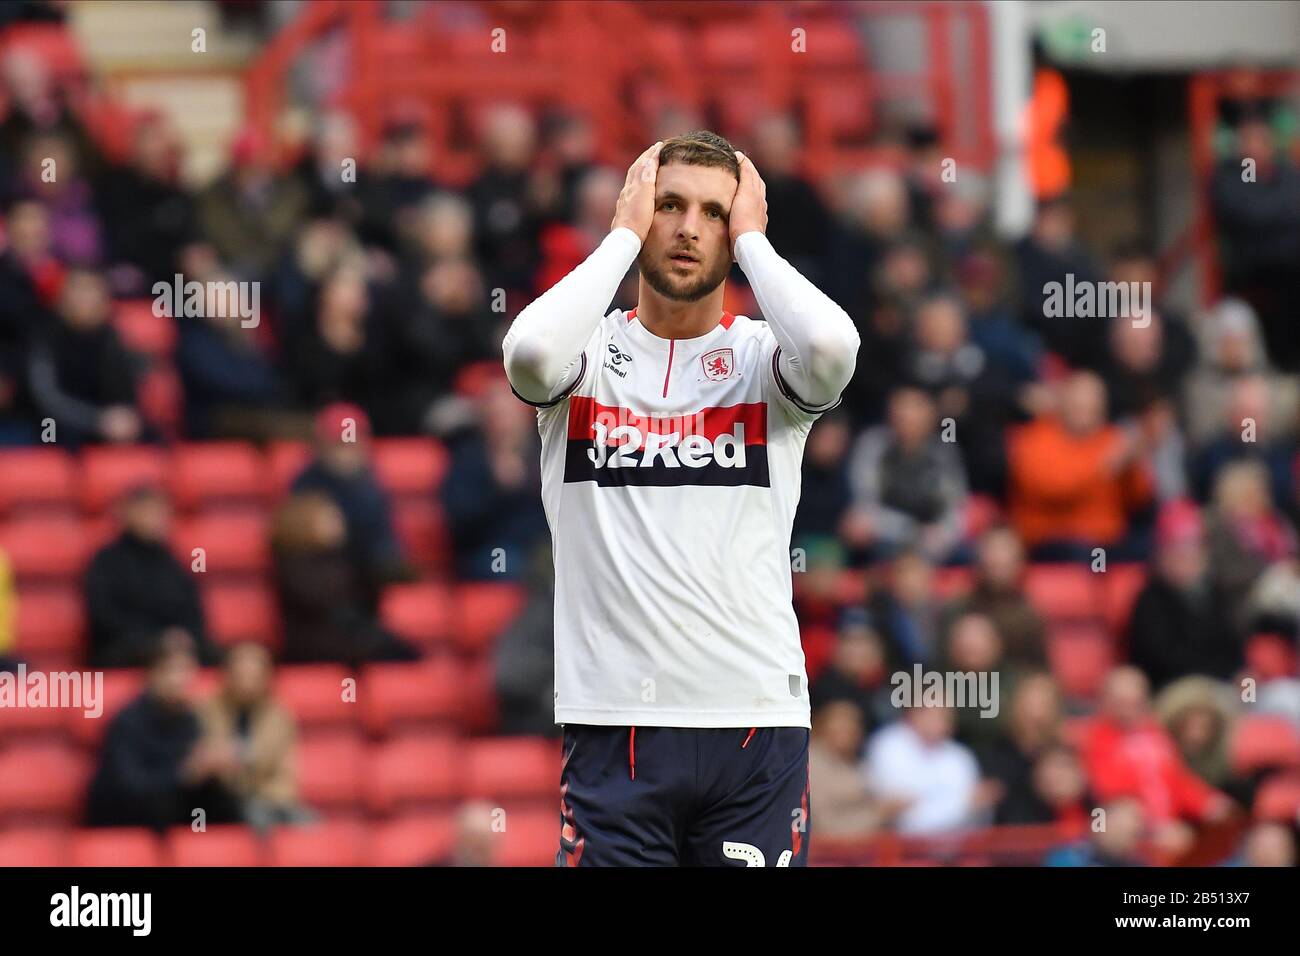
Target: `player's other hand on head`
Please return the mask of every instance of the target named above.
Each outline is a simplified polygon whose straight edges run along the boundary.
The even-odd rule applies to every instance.
[[[744,233],[754,231],[765,233],[768,218],[765,183],[759,175],[752,161],[743,152],[737,151],[736,157],[740,167],[740,177],[729,215],[729,235],[734,255],[735,242]]]
[[[643,243],[649,233],[655,210],[655,195],[658,166],[658,156],[663,144],[661,140],[655,143],[640,155],[629,168],[624,186],[617,201],[615,214],[611,224],[611,231],[624,227],[632,230]]]

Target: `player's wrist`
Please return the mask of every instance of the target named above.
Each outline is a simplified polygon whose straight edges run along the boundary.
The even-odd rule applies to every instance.
[[[638,252],[644,241],[644,237],[639,234],[630,226],[624,223],[620,223],[616,221],[613,225],[607,239],[618,237],[617,241],[624,242],[630,242]]]

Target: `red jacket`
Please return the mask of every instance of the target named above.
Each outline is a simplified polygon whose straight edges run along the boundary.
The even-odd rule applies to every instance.
[[[1103,802],[1119,797],[1137,797],[1151,822],[1164,822],[1180,818],[1201,819],[1217,792],[1186,767],[1171,736],[1155,719],[1149,719],[1137,727],[1125,729],[1105,718],[1097,718],[1087,730],[1083,742],[1083,760],[1094,795]]]

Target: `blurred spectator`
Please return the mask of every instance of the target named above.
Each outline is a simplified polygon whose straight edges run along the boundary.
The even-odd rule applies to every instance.
[[[179,181],[180,149],[175,133],[164,114],[152,113],[140,122],[134,132],[131,154],[124,164],[109,171],[110,181],[101,186],[98,197],[106,230],[109,264],[129,267],[137,273],[132,282],[119,287],[119,291],[141,296],[157,281],[171,282],[180,265],[179,252],[197,238],[194,201]]]
[[[1240,635],[1250,627],[1248,599],[1252,588],[1271,564],[1295,558],[1297,554],[1297,539],[1294,527],[1274,506],[1265,467],[1258,462],[1240,461],[1226,464],[1216,477],[1213,501],[1207,520],[1210,573],[1218,598],[1231,615],[1232,623]]]
[[[1014,531],[1005,526],[996,526],[985,532],[977,544],[973,587],[968,594],[954,599],[944,609],[942,630],[946,634],[953,621],[964,614],[977,613],[987,616],[995,625],[1004,645],[1004,658],[1009,665],[1029,670],[1046,666],[1046,642],[1044,621],[1023,593],[1024,549]]]
[[[1036,210],[1030,232],[1016,243],[1015,250],[1020,281],[1019,299],[1024,324],[1040,334],[1047,349],[1056,353],[1072,366],[1099,369],[1104,356],[1105,338],[1097,334],[1095,322],[1068,316],[1048,317],[1045,305],[1051,283],[1067,284],[1071,275],[1076,288],[1082,282],[1097,282],[1101,272],[1076,237],[1074,212],[1066,195],[1040,202]]]
[[[850,185],[844,216],[834,231],[826,277],[828,282],[827,293],[858,321],[871,314],[877,302],[878,289],[873,288],[873,277],[884,260],[887,249],[904,236],[911,223],[907,188],[902,178],[892,170],[877,168],[860,173]],[[870,353],[865,346],[862,351],[865,358]]]
[[[769,225],[766,234],[776,250],[802,274],[817,285],[822,285],[831,226],[829,213],[816,188],[800,171],[801,135],[795,120],[787,114],[774,114],[760,118],[754,125],[751,141],[756,167],[762,171],[768,205]]]
[[[910,382],[927,390],[935,398],[937,415],[946,428],[954,422],[958,447],[974,490],[999,495],[1004,483],[1005,461],[1003,430],[1018,413],[1018,386],[1014,379],[988,357],[980,346],[972,342],[960,300],[948,292],[929,294],[917,308],[910,352],[905,365]]]
[[[366,585],[349,553],[345,515],[327,492],[295,492],[276,513],[271,541],[276,589],[284,627],[283,661],[292,662],[339,662],[355,667],[366,661],[418,660],[418,651],[380,626],[368,601]]]
[[[0,164],[21,155],[22,146],[36,135],[48,134],[66,137],[72,147],[78,166],[93,179],[97,171],[95,167],[99,152],[68,102],[66,93],[51,77],[45,61],[39,54],[19,44],[12,44],[6,50],[0,64],[7,108],[0,130]]]
[[[536,264],[537,237],[539,225],[531,180],[536,144],[536,130],[532,114],[519,106],[499,106],[488,112],[481,133],[482,168],[468,190],[468,198],[474,206],[479,255],[487,267],[487,282],[490,287],[511,290],[530,290]]]
[[[461,806],[456,813],[454,844],[447,856],[430,861],[427,865],[437,867],[482,867],[494,865],[498,833],[493,823],[498,819],[498,809],[484,801],[474,801]]]
[[[902,806],[895,827],[904,834],[929,835],[959,829],[972,823],[978,807],[979,772],[975,759],[967,748],[953,740],[954,714],[949,708],[932,707],[909,707],[901,719],[876,732],[869,740],[862,768],[870,790],[885,800]]]
[[[937,434],[935,401],[921,389],[900,388],[890,396],[888,423],[868,430],[855,444],[848,466],[854,504],[842,523],[841,533],[853,547],[869,549],[876,557],[887,557],[903,548],[916,547],[930,560],[940,562],[952,555],[963,535],[966,482],[963,465],[954,445]]]
[[[1211,181],[1211,204],[1221,243],[1227,289],[1250,302],[1261,318],[1271,360],[1286,371],[1300,369],[1300,352],[1293,324],[1298,302],[1296,262],[1300,260],[1300,172],[1278,147],[1271,128],[1263,115],[1245,115],[1236,127],[1235,154],[1223,158]],[[1247,177],[1242,160],[1251,160],[1254,175]]]
[[[206,825],[240,822],[238,802],[221,781],[237,767],[237,755],[229,744],[202,740],[200,722],[193,707],[192,686],[198,667],[188,638],[174,634],[154,648],[144,692],[111,720],[87,798],[86,825],[100,827],[145,826],[161,831],[169,827],[194,823],[194,810],[202,809]]]
[[[312,816],[299,802],[296,766],[296,730],[293,718],[273,697],[271,684],[273,672],[270,654],[264,646],[249,642],[230,649],[225,662],[224,682],[219,692],[200,709],[205,741],[213,750],[232,752],[236,758],[221,781],[241,804],[243,819],[260,830],[276,824],[304,822]]]
[[[1141,852],[1144,830],[1144,815],[1141,803],[1135,799],[1121,798],[1108,801],[1101,809],[1105,815],[1103,827],[1093,829],[1087,842],[1074,844],[1051,851],[1044,864],[1053,867],[1089,867],[1112,866],[1131,867],[1148,865]]]
[[[362,217],[359,229],[362,240],[368,245],[374,244],[395,253],[410,231],[418,208],[436,189],[432,176],[434,160],[429,132],[422,124],[409,119],[395,118],[385,126],[373,160],[359,177],[358,199]]]
[[[355,227],[360,220],[362,209],[357,194],[357,181],[362,177],[356,167],[359,154],[356,125],[349,114],[339,109],[319,114],[316,119],[310,147],[294,168],[294,177],[307,199],[307,209],[312,217],[337,217]]]
[[[1127,629],[1130,658],[1158,689],[1185,675],[1197,674],[1224,679],[1230,676],[1241,663],[1241,647],[1221,598],[1212,587],[1208,572],[1205,532],[1197,507],[1186,501],[1174,501],[1162,508],[1157,523],[1151,571],[1133,606]]]
[[[293,492],[322,491],[341,509],[346,522],[346,541],[353,563],[366,585],[369,606],[377,607],[379,589],[386,583],[410,579],[411,572],[394,529],[388,494],[380,485],[369,461],[371,434],[369,418],[360,407],[337,402],[319,410],[315,421],[315,455],[313,461],[294,479]]]
[[[800,503],[795,515],[791,539],[797,543],[807,537],[834,535],[849,504],[850,496],[846,460],[851,435],[848,416],[839,408],[821,416],[810,431],[805,446],[802,466]]]
[[[1099,714],[1093,719],[1085,735],[1082,751],[1091,787],[1099,799],[1106,802],[1123,797],[1136,798],[1153,827],[1153,836],[1159,849],[1176,856],[1190,848],[1195,837],[1186,823],[1224,821],[1233,808],[1230,799],[1204,782],[1184,764],[1173,739],[1151,712],[1147,679],[1136,668],[1125,666],[1113,670],[1105,680]]]
[[[112,305],[105,280],[96,272],[74,268],[66,274],[59,299],[58,321],[37,335],[31,348],[27,373],[38,414],[54,421],[59,444],[75,448],[86,441],[131,442],[145,437],[146,425],[136,406],[136,363],[109,322]]]
[[[1005,253],[996,244],[986,243],[974,248],[958,262],[954,276],[970,325],[970,340],[982,349],[989,361],[999,368],[1016,385],[1023,387],[1036,379],[1041,358],[1042,345],[1036,334],[1019,322],[1011,302],[1009,268]]]
[[[546,217],[567,221],[583,218],[580,209],[583,203],[578,197],[582,185],[595,169],[594,162],[598,142],[597,131],[591,117],[580,111],[568,111],[561,108],[561,112],[548,115],[543,132],[543,156],[538,162],[555,180],[549,192],[554,195],[550,202],[541,204]],[[618,178],[618,183],[621,190],[622,177]]]
[[[809,681],[814,680],[834,652],[837,631],[842,621],[845,610],[866,594],[846,594],[842,584],[845,567],[845,548],[836,538],[811,536],[797,540],[791,552],[795,586],[793,605],[799,622]]]
[[[1166,687],[1155,699],[1153,711],[1175,741],[1183,761],[1202,781],[1219,790],[1232,791],[1233,773],[1229,762],[1228,747],[1233,724],[1233,691],[1229,685],[1200,676],[1189,676],[1178,680]]]
[[[1036,766],[1058,743],[1061,709],[1058,691],[1052,679],[1045,674],[1035,674],[1022,680],[1009,697],[1008,718],[1005,722],[1005,732],[980,755],[983,771],[1000,786],[994,821],[998,824],[1037,824],[1053,822],[1057,817],[1056,808],[1048,804],[1036,786]]]
[[[154,486],[140,486],[130,491],[119,506],[123,528],[121,534],[94,556],[83,580],[90,636],[89,661],[95,667],[140,667],[152,658],[160,643],[178,632],[193,643],[193,651],[204,665],[216,662],[221,655],[207,635],[199,590],[190,571],[176,559],[169,545],[172,517],[171,503],[163,492]]]
[[[1187,380],[1182,395],[1188,422],[1188,437],[1197,448],[1202,447],[1217,438],[1225,421],[1233,421],[1233,430],[1239,437],[1242,424],[1239,418],[1230,415],[1233,394],[1239,381],[1252,378],[1261,380],[1270,406],[1265,420],[1276,430],[1292,431],[1300,405],[1300,386],[1295,377],[1280,374],[1269,361],[1262,342],[1254,310],[1241,299],[1226,298],[1219,301],[1208,313],[1201,324],[1200,362]]]
[[[184,388],[186,434],[192,439],[241,438],[251,440],[294,437],[295,425],[287,421],[287,391],[262,347],[255,329],[243,327],[243,319],[226,308],[203,308],[203,315],[176,317],[178,337],[176,363]],[[182,254],[181,266],[187,282],[231,282],[233,277],[222,270],[209,245],[193,245]]]
[[[269,161],[270,146],[262,135],[250,127],[239,133],[231,147],[230,169],[203,191],[198,200],[199,225],[205,238],[212,243],[221,259],[243,280],[260,281],[266,277],[289,242],[295,229],[308,208],[308,197],[300,184],[275,172]]]
[[[861,711],[850,700],[830,698],[815,707],[809,751],[810,816],[816,823],[818,837],[830,838],[866,837],[877,831],[885,821],[887,810],[872,795],[865,784],[858,766],[864,731]]]
[[[500,732],[512,735],[556,736],[559,730],[554,720],[554,573],[550,542],[541,542],[533,549],[528,570],[528,598],[521,613],[501,633],[493,647],[495,688]]]
[[[810,683],[810,698],[816,706],[839,700],[848,701],[859,708],[861,729],[870,732],[896,716],[889,701],[890,692],[889,675],[899,665],[891,664],[882,638],[874,628],[871,617],[863,608],[849,607],[842,613],[832,658]]]
[[[1296,841],[1294,830],[1282,824],[1263,822],[1255,825],[1245,835],[1238,865],[1254,867],[1295,867],[1297,863]]]
[[[584,261],[609,233],[610,210],[614,209],[625,178],[614,170],[602,167],[589,170],[577,184],[574,200],[575,216],[573,221],[554,221],[541,228],[539,243],[542,259],[535,279],[538,290],[547,290]]]
[[[1224,416],[1214,437],[1194,454],[1191,466],[1193,487],[1199,501],[1205,502],[1227,464],[1246,460],[1260,462],[1267,470],[1273,503],[1284,507],[1293,501],[1296,479],[1292,469],[1294,446],[1288,439],[1289,423],[1276,421],[1270,417],[1274,399],[1269,390],[1269,379],[1253,374],[1239,377],[1231,384]]]
[[[1135,415],[1160,397],[1176,395],[1195,359],[1195,344],[1184,327],[1169,322],[1157,311],[1135,321],[1134,314],[1110,319],[1107,330],[1109,349],[1102,369],[1108,390],[1108,406],[1113,417]]]
[[[945,674],[974,675],[976,680],[988,680],[990,690],[994,688],[991,675],[996,675],[998,681],[992,701],[967,698],[963,705],[955,708],[955,737],[981,759],[1005,733],[1007,714],[1001,703],[1012,694],[1020,675],[1005,663],[1003,652],[1003,642],[992,620],[981,613],[971,612],[956,618],[949,631],[936,669]],[[979,686],[971,683],[972,690]]]
[[[1106,394],[1101,380],[1091,372],[1076,372],[1059,385],[1059,413],[1041,417],[1013,431],[1008,440],[1011,522],[1024,542],[1042,559],[1092,558],[1091,549],[1098,546],[1113,549],[1123,541],[1132,511],[1150,502],[1152,478],[1135,430],[1106,424]]]
[[[534,410],[516,400],[505,377],[497,374],[486,382],[476,402],[479,414],[478,426],[448,439],[453,462],[440,491],[456,558],[457,574],[463,580],[510,580],[520,578],[527,566],[527,554],[548,536],[547,516],[537,492],[541,482],[537,431]]]
[[[65,135],[51,132],[35,133],[23,146],[22,173],[18,178],[18,190],[22,196],[40,201],[48,212],[52,252],[63,261],[89,267],[101,266],[103,253],[103,229],[90,184],[78,164],[75,146]]]
[[[867,607],[891,654],[905,667],[918,662],[932,662],[939,653],[939,630],[942,609],[933,587],[933,568],[924,556],[914,551],[902,551],[887,564],[873,569],[873,581],[867,599]]]

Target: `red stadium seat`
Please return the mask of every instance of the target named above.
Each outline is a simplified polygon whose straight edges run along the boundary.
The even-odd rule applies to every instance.
[[[166,487],[169,467],[168,456],[160,449],[143,445],[124,445],[120,446],[92,446],[81,452],[81,499],[83,508],[92,514],[103,511],[134,486],[145,483]]]
[[[367,806],[373,813],[386,814],[401,808],[442,804],[458,796],[463,774],[462,752],[456,740],[448,735],[401,737],[371,749],[364,778]]]
[[[1066,695],[1087,700],[1094,699],[1114,663],[1113,647],[1103,627],[1098,624],[1077,623],[1051,626],[1048,640],[1048,657],[1052,670]]]
[[[139,383],[137,405],[144,418],[157,429],[168,442],[176,441],[182,432],[184,418],[184,387],[178,371],[170,361],[158,360],[146,370]]]
[[[79,507],[76,497],[76,465],[73,457],[61,449],[52,447],[31,447],[0,451],[0,514],[6,514],[20,508],[25,516],[34,508],[61,510],[71,512]]]
[[[450,543],[444,515],[440,506],[433,499],[407,498],[394,501],[392,512],[394,529],[403,551],[410,560],[423,568],[433,571],[445,571],[450,565]]]
[[[85,604],[79,587],[75,585],[26,588],[19,592],[17,603],[17,621],[16,650],[20,656],[34,663],[51,656],[64,660],[78,659],[84,655],[86,632]]]
[[[269,565],[268,523],[264,515],[245,512],[225,515],[216,514],[195,516],[178,522],[172,537],[173,552],[185,567],[192,568],[195,557],[195,548],[202,548],[207,574],[265,573]]]
[[[49,867],[65,865],[68,851],[68,837],[66,831],[54,829],[24,829],[0,834],[0,868],[21,867]]]
[[[261,582],[246,582],[232,583],[216,581],[203,586],[201,594],[208,630],[217,643],[228,646],[245,641],[253,641],[274,649],[279,647],[281,628],[280,614],[275,597],[268,585]]]
[[[278,497],[287,493],[292,483],[311,461],[312,451],[309,443],[300,441],[276,441],[269,444],[267,454],[269,477],[272,493]]]
[[[15,576],[20,579],[47,578],[73,579],[80,575],[92,556],[95,544],[90,523],[72,516],[33,516],[14,519],[0,526],[0,550],[7,554]]]
[[[32,744],[16,743],[0,754],[0,817],[31,819],[38,818],[61,822],[71,818],[80,811],[85,787],[92,769],[88,758],[66,744],[38,743]]]
[[[462,670],[449,656],[414,663],[372,664],[365,669],[359,690],[362,719],[369,733],[379,736],[415,726],[432,727],[452,727],[458,719],[462,708]]]
[[[1264,781],[1256,792],[1253,809],[1253,816],[1258,821],[1278,822],[1293,825],[1300,817],[1300,773],[1293,772],[1274,776]]]
[[[255,832],[250,827],[234,825],[212,825],[202,832],[196,832],[187,826],[175,827],[168,831],[165,838],[167,855],[172,865],[184,867],[248,867],[261,865],[264,857],[263,848]]]
[[[477,653],[487,651],[500,633],[521,613],[526,601],[526,591],[521,585],[504,582],[484,582],[458,585],[454,592],[455,608],[453,639],[457,645],[468,652]]]
[[[1140,564],[1117,564],[1109,566],[1105,573],[1098,575],[1103,593],[1103,611],[1109,628],[1112,634],[1117,635],[1122,634],[1126,628],[1137,598],[1147,580],[1146,568]]]
[[[454,812],[426,813],[400,817],[375,828],[370,846],[369,863],[374,866],[397,867],[416,867],[447,859],[452,850],[456,839]]]
[[[432,499],[445,476],[449,463],[448,453],[442,444],[431,438],[384,438],[375,440],[372,451],[372,463],[379,482],[393,497],[412,496]]]
[[[126,706],[138,697],[144,688],[145,678],[143,669],[104,670],[102,715],[97,718],[87,718],[82,712],[70,710],[64,711],[65,726],[73,739],[84,746],[98,746],[114,717]]]
[[[300,731],[313,732],[327,730],[356,729],[360,722],[362,686],[355,686],[349,700],[344,700],[344,681],[357,676],[342,665],[328,664],[299,664],[281,666],[276,672],[274,680],[274,694],[279,703],[289,710],[298,724]]]
[[[338,820],[322,822],[308,826],[278,827],[270,838],[270,865],[281,867],[305,866],[312,867],[357,867],[365,865],[370,838],[369,827],[357,821]]]
[[[1300,731],[1284,716],[1269,714],[1251,714],[1243,717],[1237,722],[1230,745],[1230,758],[1233,769],[1238,775],[1247,776],[1266,768],[1285,768],[1300,767]]]
[[[351,810],[357,808],[362,801],[365,770],[366,746],[359,734],[344,731],[304,738],[299,742],[297,754],[299,785],[303,800],[310,805],[321,808]]]
[[[1100,616],[1100,594],[1096,579],[1100,574],[1094,574],[1085,566],[1074,564],[1043,564],[1029,566],[1024,584],[1027,597],[1036,609],[1049,621],[1091,619]]]
[[[431,647],[450,637],[452,620],[451,592],[441,584],[427,582],[423,583],[390,586],[383,591],[380,609],[381,623],[396,634],[422,647]]]
[[[470,733],[481,734],[494,732],[499,725],[496,695],[494,662],[489,656],[473,661],[465,670],[462,689],[463,704],[461,718],[463,730]]]
[[[42,706],[0,706],[0,750],[6,740],[20,740],[26,743],[37,741],[45,743],[60,742],[65,734],[66,717],[69,712],[69,708],[49,706],[49,690],[45,690],[46,700]],[[37,665],[28,658],[28,674],[37,669]],[[94,692],[93,687],[87,687],[81,693]]]
[[[508,867],[533,867],[554,866],[559,848],[559,836],[560,822],[558,810],[508,810],[504,829],[499,835],[498,849],[494,854],[493,865]]]
[[[72,836],[69,864],[76,867],[157,867],[165,864],[160,840],[152,831],[142,828],[110,828],[106,829],[82,829]]]
[[[114,309],[112,324],[129,350],[154,358],[169,358],[175,350],[178,334],[175,320],[168,315],[158,316],[154,314],[154,299],[136,299],[117,302]]]
[[[560,746],[557,741],[544,738],[521,737],[479,740],[468,744],[466,768],[465,793],[470,797],[501,801],[520,798],[550,798],[558,792],[561,760]]]
[[[234,501],[264,503],[270,484],[269,472],[262,456],[251,444],[239,442],[187,443],[176,448],[172,456],[172,489],[177,506],[182,509],[190,510],[216,502]]]

